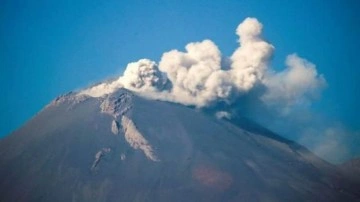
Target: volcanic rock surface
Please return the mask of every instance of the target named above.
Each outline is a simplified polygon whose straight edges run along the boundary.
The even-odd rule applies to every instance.
[[[319,158],[302,146],[281,137],[244,118],[220,118],[196,109],[170,103],[144,99],[123,89],[103,97],[94,98],[71,93],[56,99],[22,127],[0,141],[0,201],[223,201],[360,201],[359,181],[349,180],[352,172],[328,163]]]

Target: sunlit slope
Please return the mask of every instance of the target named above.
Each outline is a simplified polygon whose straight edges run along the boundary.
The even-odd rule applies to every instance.
[[[50,104],[25,125],[6,138],[0,141],[0,201],[344,201],[359,200],[351,184],[346,181],[334,166],[318,158],[302,146],[278,136],[245,119],[224,120],[198,110],[171,103],[147,100],[139,97],[125,90],[119,90],[105,97],[93,98],[71,94],[61,97]]]

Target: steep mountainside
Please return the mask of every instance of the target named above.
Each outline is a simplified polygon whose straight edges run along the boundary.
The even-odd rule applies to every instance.
[[[360,158],[354,158],[356,159],[352,159],[340,165],[339,164],[339,169],[348,179],[349,180],[356,184],[360,184]]]
[[[103,98],[91,98],[73,93],[60,97],[51,103],[26,124],[0,142],[0,201],[353,201],[360,200],[360,192],[353,182],[347,180],[336,167],[318,158],[302,146],[278,136],[244,119],[237,119],[230,121],[206,114],[198,110],[171,103],[147,100],[122,89]]]

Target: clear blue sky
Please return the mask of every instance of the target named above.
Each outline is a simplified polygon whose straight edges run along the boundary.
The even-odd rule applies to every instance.
[[[121,74],[127,63],[142,58],[147,58],[158,61],[163,52],[173,49],[182,49],[189,42],[197,41],[207,38],[212,40],[217,44],[224,55],[230,55],[237,46],[235,31],[238,24],[246,17],[257,17],[264,25],[264,37],[276,47],[273,67],[282,68],[286,55],[295,52],[316,64],[319,72],[324,74],[329,85],[322,95],[322,99],[314,104],[314,109],[324,115],[339,120],[352,130],[360,130],[360,93],[359,89],[360,63],[359,55],[360,39],[360,1],[333,1],[329,0],[313,1],[296,0],[290,1],[228,1],[224,0],[214,1],[99,1],[44,1],[40,0],[32,1],[2,0],[0,8],[0,80],[1,88],[0,111],[0,137],[6,135],[26,122],[55,97],[72,90],[81,88],[115,74]]]

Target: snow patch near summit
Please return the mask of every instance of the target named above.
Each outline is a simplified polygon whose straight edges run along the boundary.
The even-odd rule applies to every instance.
[[[143,151],[147,158],[153,161],[160,161],[154,153],[152,146],[149,143],[137,129],[133,121],[126,116],[122,116],[121,123],[122,127],[124,131],[126,141],[130,144],[131,147],[135,149],[139,149]]]

